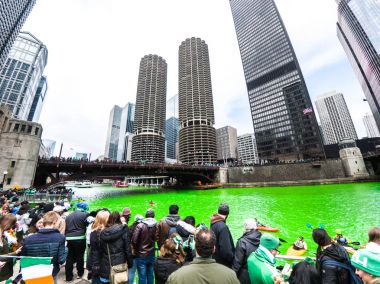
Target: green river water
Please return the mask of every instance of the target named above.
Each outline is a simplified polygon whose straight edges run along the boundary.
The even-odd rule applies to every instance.
[[[340,228],[350,240],[355,241],[366,242],[368,229],[373,226],[380,226],[380,182],[366,183],[305,186],[250,188],[234,188],[210,190],[180,190],[172,192],[152,193],[125,194],[110,196],[104,196],[103,194],[115,193],[115,189],[108,187],[86,189],[87,193],[92,192],[86,198],[90,205],[90,209],[107,208],[120,211],[125,207],[131,207],[133,217],[136,214],[144,214],[151,200],[155,203],[154,208],[158,220],[166,215],[170,204],[178,204],[180,208],[180,216],[185,217],[192,214],[196,219],[197,224],[203,222],[208,226],[210,222],[210,216],[217,211],[218,205],[222,202],[228,203],[230,207],[230,215],[227,221],[235,241],[242,235],[244,219],[249,218],[257,218],[264,224],[281,229],[276,235],[288,241],[280,251],[284,254],[289,246],[298,236],[303,235],[311,250],[315,251],[316,247],[311,238],[311,230],[306,227],[307,222],[316,226],[323,224],[328,232],[333,236],[335,229]]]

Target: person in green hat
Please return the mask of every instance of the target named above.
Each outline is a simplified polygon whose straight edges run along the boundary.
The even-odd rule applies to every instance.
[[[363,249],[357,251],[353,256],[351,260],[352,265],[356,268],[356,274],[363,280],[364,284],[380,284],[380,253],[375,252],[368,249]]]
[[[260,240],[260,244],[257,250],[250,255],[247,262],[248,264],[248,268],[249,276],[251,283],[260,284],[274,284],[274,278],[280,275],[280,272],[276,268],[276,259],[275,257],[278,253],[278,248],[280,245],[279,239],[269,234],[263,234]]]

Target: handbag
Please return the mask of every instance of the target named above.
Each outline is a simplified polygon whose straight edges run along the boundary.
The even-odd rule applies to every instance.
[[[123,263],[118,265],[112,266],[110,252],[108,244],[107,243],[107,248],[110,266],[110,284],[123,284],[127,282],[128,280],[128,267],[127,263]]]

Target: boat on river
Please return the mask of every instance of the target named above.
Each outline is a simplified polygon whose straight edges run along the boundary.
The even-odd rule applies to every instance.
[[[119,188],[127,188],[129,185],[127,182],[117,181],[113,184],[114,187]]]
[[[256,229],[260,231],[271,232],[278,232],[279,230],[278,228],[274,228],[262,225],[263,226],[260,226]]]
[[[65,187],[70,188],[74,187],[77,188],[92,188],[93,186],[94,185],[90,182],[88,181],[80,182],[77,181],[73,182],[67,182],[63,185],[65,185]]]
[[[295,249],[295,246],[293,245],[291,245],[287,251],[286,255],[291,256],[302,256],[306,253],[306,249]]]

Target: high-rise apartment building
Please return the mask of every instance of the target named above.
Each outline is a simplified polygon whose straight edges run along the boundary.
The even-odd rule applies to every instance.
[[[4,104],[8,106],[12,114],[12,117],[23,120],[28,120],[32,107],[41,79],[44,69],[47,63],[48,53],[46,46],[29,32],[20,32],[9,53],[5,65],[0,71],[0,104]]]
[[[258,164],[259,162],[258,152],[257,149],[255,136],[252,132],[251,134],[245,134],[237,137],[238,145],[238,153],[239,161],[243,164],[247,165],[251,165]]]
[[[237,146],[238,148],[237,135],[237,129],[233,127],[229,126],[225,126],[216,130],[217,148],[217,160],[219,161],[230,162],[236,161],[238,158],[238,153]]]
[[[132,142],[132,161],[164,162],[165,156],[165,130],[167,71],[167,63],[163,58],[157,55],[146,55],[141,59],[139,72],[136,102],[136,106],[134,128],[134,135]]]
[[[275,4],[274,0],[230,0],[230,4],[241,55],[246,82],[258,150],[260,158],[270,160],[293,160],[314,157],[323,155],[323,151],[318,126],[309,95],[297,58],[282,20]]]
[[[315,103],[318,111],[319,116],[324,137],[324,141],[328,144],[334,144],[338,143],[344,139],[347,138],[355,140],[357,139],[357,134],[350,114],[343,95],[334,91],[318,96]]]
[[[116,105],[113,107],[110,114],[105,152],[104,156],[110,159],[117,161],[127,161],[126,153],[126,149],[125,147],[126,143],[127,135],[133,132],[134,114],[135,109],[134,104],[129,103],[123,108]]]
[[[359,80],[377,124],[380,129],[380,8],[379,1],[375,0],[335,0],[338,4],[338,14],[337,33],[340,41]]]
[[[214,113],[212,89],[208,47],[204,40],[195,37],[189,38],[182,42],[179,48],[179,118],[181,126],[179,136],[179,158],[181,162],[188,164],[207,164],[216,162],[217,158],[216,141],[216,132],[214,126]]]
[[[4,1],[0,1],[0,70],[5,63],[9,52],[24,23],[31,11],[36,1],[37,0],[20,0],[16,1],[6,0]]]
[[[28,117],[28,121],[38,122],[41,114],[42,108],[46,95],[48,87],[47,80],[46,76],[42,76],[36,91]]]
[[[166,158],[171,159],[176,159],[177,155],[176,143],[177,145],[179,138],[179,133],[180,125],[178,117],[172,117],[166,120],[166,129],[165,133],[166,141]]]
[[[363,121],[366,129],[367,137],[369,138],[380,137],[380,133],[376,123],[373,115],[368,113],[367,112],[363,118]]]

